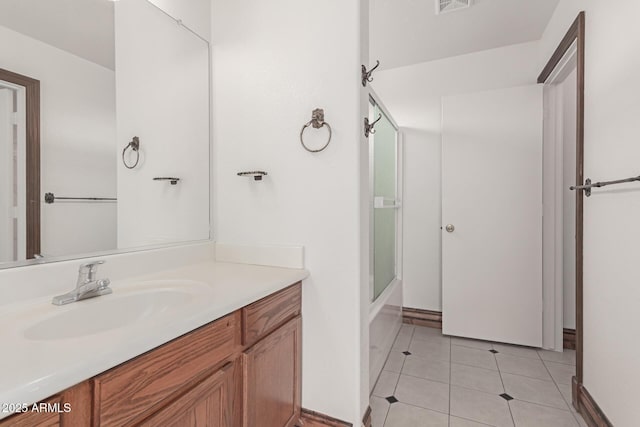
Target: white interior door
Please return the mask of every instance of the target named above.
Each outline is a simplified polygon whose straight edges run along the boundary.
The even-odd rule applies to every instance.
[[[0,81],[0,263],[5,262],[14,261],[16,255],[14,252],[15,230],[14,223],[15,214],[14,191],[14,164],[13,123],[11,119],[14,110],[13,105],[13,90],[3,87]]]
[[[443,334],[538,347],[542,346],[542,183],[543,97],[542,86],[533,85],[479,93],[459,95],[443,98],[443,146],[442,218]]]

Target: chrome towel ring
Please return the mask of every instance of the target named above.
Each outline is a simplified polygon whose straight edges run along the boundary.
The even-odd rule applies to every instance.
[[[124,166],[129,169],[134,169],[138,164],[140,156],[139,150],[140,144],[139,138],[135,135],[132,140],[124,149],[122,153],[122,158]],[[134,164],[130,166],[127,162],[125,158],[126,151],[130,148],[136,153],[136,159]]]
[[[331,127],[328,123],[324,121],[324,110],[319,108],[313,110],[312,115],[312,119],[302,127],[300,134],[300,139],[301,143],[305,150],[313,153],[322,151],[327,148],[331,140],[332,135],[332,131]],[[319,129],[325,126],[329,129],[329,136],[327,141],[325,145],[318,149],[311,149],[305,145],[303,134],[304,135],[305,130],[310,126],[316,129]]]

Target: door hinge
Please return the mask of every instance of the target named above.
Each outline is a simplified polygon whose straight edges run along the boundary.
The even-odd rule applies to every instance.
[[[14,125],[18,125],[18,114],[17,112],[13,112],[11,115],[11,119],[12,123],[10,124]]]

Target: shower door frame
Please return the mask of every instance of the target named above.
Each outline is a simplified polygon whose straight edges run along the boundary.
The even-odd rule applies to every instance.
[[[395,130],[396,134],[396,201],[401,205],[396,211],[395,222],[396,226],[395,247],[395,278],[385,288],[377,298],[375,298],[375,258],[374,254],[375,246],[375,223],[374,216],[375,212],[374,205],[374,155],[375,147],[373,141],[369,139],[369,235],[371,236],[369,240],[369,300],[372,305],[379,298],[384,297],[386,291],[393,287],[393,283],[402,280],[402,229],[403,231],[402,210],[403,172],[403,136],[397,123],[386,107],[382,102],[376,92],[370,86],[369,91],[369,111],[373,107],[377,106],[387,118]],[[376,118],[369,117],[372,122]]]

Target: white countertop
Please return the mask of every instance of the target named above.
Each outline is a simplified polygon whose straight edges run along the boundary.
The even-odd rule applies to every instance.
[[[0,358],[0,420],[12,414],[3,409],[3,404],[32,404],[66,389],[195,329],[306,278],[309,273],[303,269],[293,269],[213,262],[206,262],[177,269],[116,281],[111,284],[113,294],[86,300],[59,307],[50,304],[52,295],[0,308],[0,341],[1,345]],[[47,317],[84,305],[99,304],[109,298],[117,298],[119,289],[124,294],[131,284],[147,281],[172,279],[205,283],[207,289],[187,311],[168,311],[150,321],[144,321],[95,334],[72,338],[36,341],[25,338],[23,330]],[[120,314],[116,311],[112,314],[116,319]]]

